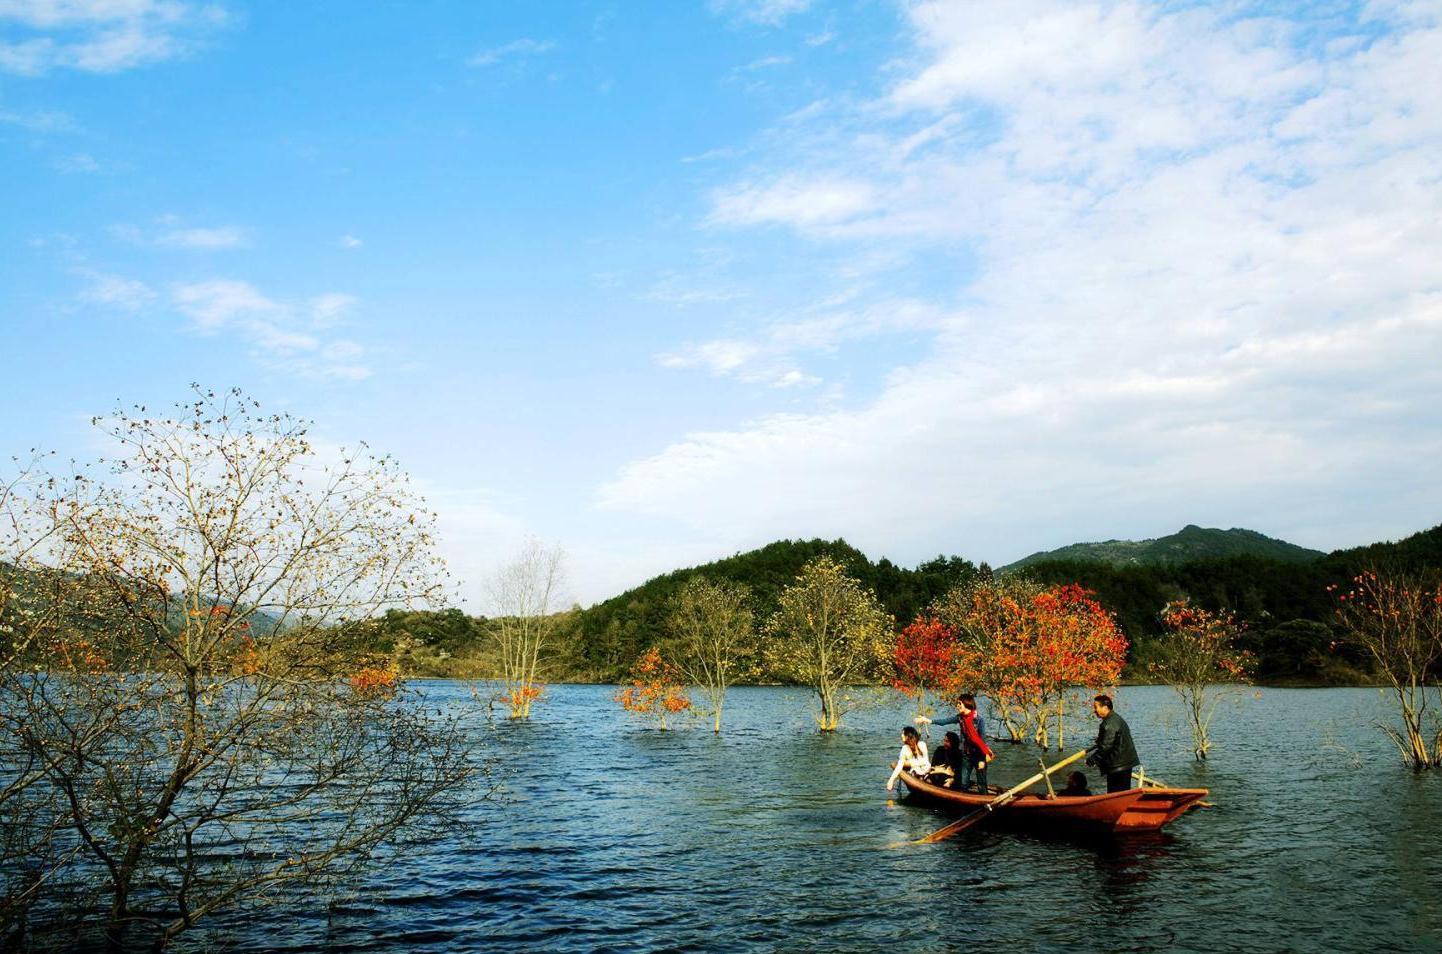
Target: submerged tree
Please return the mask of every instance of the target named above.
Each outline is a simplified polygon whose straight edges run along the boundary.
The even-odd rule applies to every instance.
[[[727,690],[752,662],[757,646],[754,618],[749,602],[749,591],[744,585],[697,576],[688,580],[672,599],[667,623],[674,649],[673,654],[685,678],[698,687],[707,700],[714,732],[720,733]]]
[[[1219,704],[1242,685],[1250,682],[1251,656],[1236,646],[1241,629],[1229,613],[1215,613],[1182,601],[1167,604],[1160,617],[1166,635],[1153,647],[1157,657],[1150,667],[1154,675],[1173,687],[1185,705],[1193,738],[1195,759],[1206,760],[1211,749],[1210,724]]]
[[[1090,592],[1074,585],[1046,587],[1021,578],[983,579],[952,590],[932,608],[939,619],[956,629],[960,636],[955,656],[957,684],[989,698],[1014,742],[1029,738],[1046,749],[1054,739],[1058,747],[1064,745],[1065,709],[1077,686],[1095,690],[1114,684],[1124,664],[1127,642],[1111,615],[1097,603]]]
[[[659,648],[652,647],[634,662],[630,672],[629,682],[617,691],[615,699],[626,711],[655,721],[662,731],[669,729],[668,721],[692,709],[692,703],[685,691],[680,670],[664,658]]]
[[[563,619],[556,607],[564,581],[565,552],[557,546],[548,547],[532,538],[515,559],[500,570],[491,581],[491,596],[496,616],[494,626],[503,686],[502,702],[507,705],[511,719],[528,719],[534,702],[542,696],[545,687],[540,678],[542,654]]]
[[[55,840],[67,853],[30,906],[30,932],[64,931],[80,944],[102,937],[109,948],[162,947],[213,912],[322,889],[354,873],[398,838],[441,821],[476,771],[472,748],[457,726],[408,701],[398,685],[380,693],[352,683],[371,664],[352,640],[356,621],[385,608],[427,601],[441,594],[443,568],[433,551],[433,519],[393,460],[359,449],[320,454],[302,423],[285,415],[264,415],[237,391],[219,395],[199,391],[175,416],[122,413],[95,422],[118,452],[115,459],[37,490],[31,509],[45,514],[53,531],[44,555],[50,578],[72,581],[79,592],[60,594],[27,583],[30,602],[54,621],[0,680],[0,728],[7,764],[33,765],[38,778],[30,787],[61,807]]]
[[[1397,746],[1405,763],[1416,772],[1442,765],[1442,717],[1428,709],[1434,702],[1442,710],[1442,688],[1437,684],[1442,660],[1442,586],[1430,585],[1409,576],[1383,577],[1373,570],[1356,575],[1349,589],[1331,588],[1338,596],[1337,615],[1348,637],[1367,651],[1396,697],[1402,729],[1383,723],[1382,728]]]
[[[931,715],[928,693],[935,697],[951,696],[961,691],[957,664],[960,652],[959,638],[956,630],[934,618],[918,617],[897,635],[891,650],[892,684],[894,688],[917,701],[918,715]]]
[[[835,731],[851,702],[847,692],[850,686],[877,676],[892,621],[873,593],[847,574],[840,564],[828,557],[820,557],[805,565],[792,584],[780,593],[778,609],[768,622],[767,631],[774,637],[766,652],[772,671],[815,690],[819,704],[818,723],[822,732]]]

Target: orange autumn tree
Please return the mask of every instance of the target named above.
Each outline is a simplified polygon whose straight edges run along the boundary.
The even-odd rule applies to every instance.
[[[689,711],[693,705],[685,691],[680,670],[664,658],[658,648],[652,647],[640,656],[632,666],[628,685],[622,686],[615,695],[616,701],[627,711],[642,717],[655,720],[662,731],[668,729],[668,719]]]
[[[1164,634],[1157,647],[1158,660],[1149,667],[1153,674],[1172,686],[1185,704],[1194,742],[1194,756],[1199,761],[1207,759],[1212,744],[1209,734],[1210,723],[1218,705],[1242,685],[1250,682],[1251,656],[1235,646],[1241,628],[1230,613],[1212,612],[1183,600],[1168,603],[1160,616]]]
[[[939,697],[949,696],[959,691],[957,679],[958,634],[956,630],[934,618],[920,616],[898,634],[892,647],[891,661],[894,672],[892,682],[894,688],[917,701],[919,714],[930,715],[927,692]]]
[[[1014,742],[1030,738],[1046,749],[1054,737],[1059,748],[1064,744],[1064,714],[1073,690],[1078,686],[1096,690],[1113,684],[1119,678],[1128,643],[1111,615],[1085,589],[1074,585],[1045,587],[1027,580],[1007,578],[975,582],[951,591],[934,605],[935,616],[960,633],[955,659],[956,685],[989,697]]]
[[[1031,602],[1030,614],[1037,631],[1036,640],[1042,662],[1042,679],[1051,686],[1047,702],[1054,699],[1057,750],[1065,745],[1064,720],[1069,693],[1075,686],[1097,691],[1115,685],[1125,662],[1128,643],[1113,616],[1096,601],[1092,592],[1074,584],[1049,587],[1035,596]],[[1041,745],[1047,745],[1047,719],[1041,718],[1039,728]]]

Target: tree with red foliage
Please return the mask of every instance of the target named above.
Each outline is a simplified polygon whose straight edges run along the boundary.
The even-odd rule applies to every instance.
[[[656,720],[661,731],[668,729],[667,718],[681,715],[692,708],[692,702],[686,694],[679,669],[664,658],[658,648],[652,647],[638,658],[631,669],[629,685],[622,686],[615,695],[616,701],[628,712]]]
[[[898,634],[892,647],[893,687],[917,701],[919,714],[930,715],[927,692],[943,697],[958,693],[957,664],[960,639],[956,630],[934,618],[920,616]]]
[[[980,581],[952,590],[933,607],[937,617],[960,633],[955,659],[956,682],[990,698],[1014,742],[1030,736],[1044,748],[1050,746],[1054,717],[1058,747],[1064,744],[1064,714],[1073,689],[1078,685],[1094,691],[1111,685],[1119,678],[1128,643],[1111,615],[1085,589],[1074,585],[1044,587],[1031,581],[1005,578]]]
[[[1173,686],[1185,704],[1194,740],[1194,757],[1205,761],[1212,746],[1209,734],[1210,723],[1220,701],[1250,681],[1251,655],[1238,649],[1235,644],[1241,630],[1230,613],[1209,611],[1183,600],[1167,604],[1160,617],[1166,634],[1158,646],[1159,660],[1150,665],[1151,672]]]

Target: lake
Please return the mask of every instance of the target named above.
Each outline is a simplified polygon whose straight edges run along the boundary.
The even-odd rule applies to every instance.
[[[1165,687],[1128,687],[1118,693],[1118,710],[1130,721],[1146,771],[1176,785],[1209,787],[1217,807],[1194,810],[1147,840],[1061,841],[976,829],[934,846],[887,847],[938,828],[950,818],[884,791],[898,731],[913,709],[899,699],[847,716],[840,733],[816,734],[806,691],[787,688],[737,688],[730,695],[725,733],[718,738],[702,725],[663,734],[626,717],[611,700],[611,686],[552,687],[530,724],[499,724],[491,741],[504,796],[478,805],[453,837],[390,863],[364,887],[321,913],[262,909],[182,944],[294,951],[463,951],[511,947],[534,951],[789,950],[866,951],[904,940],[926,949],[1204,951],[1210,950],[1442,950],[1442,772],[1415,778],[1374,724],[1391,710],[1376,689],[1264,689],[1217,713],[1211,762],[1194,763],[1180,709]],[[1001,745],[990,779],[1004,786],[1036,771],[1036,749]],[[447,706],[474,705],[464,683],[422,683],[428,698]],[[1069,752],[1090,741],[1096,722],[1077,720]]]

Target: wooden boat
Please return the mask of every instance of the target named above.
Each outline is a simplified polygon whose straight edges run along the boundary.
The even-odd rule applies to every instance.
[[[1184,813],[1207,795],[1209,790],[1151,787],[1087,796],[1061,796],[1050,798],[1040,794],[1024,794],[996,810],[988,824],[1040,832],[1123,834],[1155,832]],[[914,799],[943,809],[973,811],[988,803],[994,796],[945,788],[904,772],[899,776]]]

